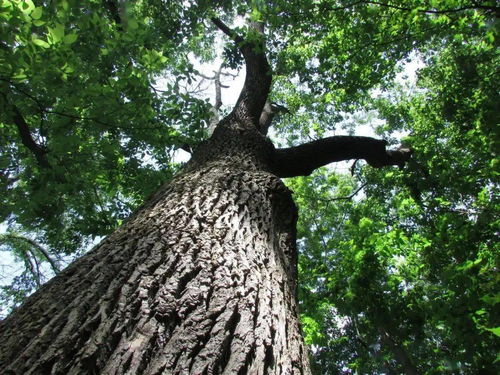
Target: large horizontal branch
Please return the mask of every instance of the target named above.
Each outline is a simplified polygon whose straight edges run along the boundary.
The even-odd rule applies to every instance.
[[[271,85],[272,77],[270,67],[265,54],[264,31],[263,23],[257,22],[252,22],[249,27],[256,35],[249,40],[246,40],[226,25],[218,18],[212,18],[212,22],[235,42],[237,46],[243,55],[246,66],[246,73],[244,85],[232,113],[240,120],[244,122],[249,121],[255,126],[259,128],[259,119],[267,99]]]
[[[408,160],[411,154],[411,150],[407,149],[391,150],[386,150],[386,141],[368,137],[350,136],[335,136],[306,143],[295,147],[283,149],[276,149],[274,155],[272,163],[273,171],[278,177],[291,177],[309,175],[316,169],[329,163],[353,159],[364,159],[373,167],[378,168],[386,166],[396,165],[402,167]]]

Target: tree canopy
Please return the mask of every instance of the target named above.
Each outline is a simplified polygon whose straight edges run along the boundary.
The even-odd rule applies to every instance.
[[[329,168],[287,181],[299,207],[299,295],[305,339],[311,350],[313,367],[318,374],[381,373],[498,373],[499,299],[498,284],[498,153],[500,139],[498,129],[498,21],[500,9],[495,1],[433,0],[375,1],[313,0],[261,1],[58,1],[4,0],[0,6],[0,185],[2,201],[0,212],[4,233],[0,235],[1,250],[10,252],[26,269],[1,291],[2,304],[13,307],[42,283],[45,272],[57,273],[65,260],[82,254],[93,240],[109,233],[181,167],[172,157],[176,149],[191,149],[208,137],[214,107],[206,97],[189,88],[203,78],[193,61],[208,63],[223,59],[222,69],[242,68],[242,59],[232,42],[222,39],[211,19],[218,16],[228,24],[239,25],[244,18],[266,23],[266,47],[274,78],[270,101],[282,110],[273,119],[272,138],[288,145],[369,126],[390,144],[402,143],[413,150],[412,160],[401,170],[375,169],[356,161],[345,174]],[[416,80],[404,79],[405,67],[419,65]],[[242,25],[236,31],[252,33]]]

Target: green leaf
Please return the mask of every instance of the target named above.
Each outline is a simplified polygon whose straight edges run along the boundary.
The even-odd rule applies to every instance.
[[[373,221],[370,219],[366,217],[364,217],[359,221],[359,225],[360,229],[364,229],[369,228],[373,225]]]
[[[483,301],[491,305],[494,305],[500,302],[500,294],[495,294],[497,295],[486,295],[480,298],[482,299]]]
[[[64,36],[64,26],[61,24],[57,23],[55,27],[54,28],[48,27],[49,35],[53,44],[55,44],[62,40]]]
[[[35,10],[35,6],[32,0],[22,0],[20,6],[22,11],[27,14],[31,13],[34,8]]]
[[[130,19],[127,23],[128,28],[132,30],[134,30],[138,29],[139,26],[137,21],[133,19]]]
[[[65,35],[63,40],[64,44],[68,44],[69,45],[73,43],[78,39],[78,35],[76,33],[73,33]]]
[[[485,329],[500,337],[500,325],[499,327],[491,328],[487,328]]]
[[[42,7],[36,7],[32,12],[30,15],[32,19],[37,20],[41,18],[43,12]]]
[[[32,41],[33,43],[38,46],[44,48],[49,48],[50,46],[47,42],[41,39],[38,39],[34,37],[33,36]]]
[[[27,77],[27,76],[24,71],[25,70],[21,70],[17,72],[11,77],[15,80],[18,81],[22,81],[26,79]]]

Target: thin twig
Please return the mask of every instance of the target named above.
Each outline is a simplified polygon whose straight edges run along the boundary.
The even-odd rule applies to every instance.
[[[350,195],[349,196],[337,197],[329,199],[327,200],[330,201],[346,200],[350,200],[351,199],[360,192],[363,188],[367,186],[367,183],[365,183],[362,185]]]
[[[489,6],[476,5],[474,6],[465,6],[460,8],[437,10],[421,9],[417,9],[417,13],[434,14],[444,14],[460,12],[468,10],[482,10],[498,12],[500,9],[499,7]],[[374,1],[363,1],[364,3],[369,4],[405,11],[413,11],[414,9],[391,4]]]

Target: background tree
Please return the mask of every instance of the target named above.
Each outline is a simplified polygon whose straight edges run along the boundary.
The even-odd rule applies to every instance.
[[[496,242],[498,181],[496,103],[498,8],[494,1],[402,1],[395,2],[349,1],[254,1],[251,10],[253,20],[266,20],[268,52],[275,80],[269,101],[285,105],[289,113],[274,119],[274,131],[289,147],[343,130],[353,131],[360,113],[375,113],[386,121],[377,131],[391,143],[404,132],[408,136],[405,142],[415,150],[415,158],[404,172],[375,171],[356,162],[353,180],[322,171],[324,177],[290,182],[303,213],[299,230],[301,300],[306,343],[313,345],[313,367],[320,373],[381,372],[423,372],[494,373],[498,299]],[[1,155],[2,215],[11,236],[20,233],[48,251],[52,258],[82,253],[93,237],[108,234],[146,197],[178,170],[171,157],[174,148],[195,145],[205,137],[211,110],[207,102],[182,91],[183,84],[197,78],[187,53],[206,61],[214,59],[212,11],[217,9],[227,22],[251,12],[246,3],[237,1],[168,3],[88,2],[61,1],[56,4],[25,1],[5,1],[0,9],[2,73]],[[3,242],[5,248],[13,250],[27,263],[27,276],[16,284],[36,288],[36,274],[28,271],[36,256],[41,265],[47,258],[21,241]],[[406,58],[424,62],[416,87],[400,88],[393,81]],[[242,64],[231,43],[225,53],[231,64]],[[6,298],[23,296],[23,287],[8,290]],[[158,87],[159,76],[165,77],[168,84]],[[335,198],[352,196],[355,201]]]

